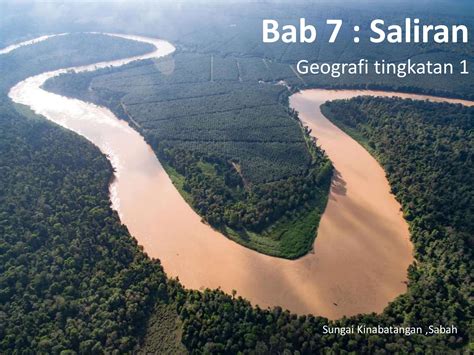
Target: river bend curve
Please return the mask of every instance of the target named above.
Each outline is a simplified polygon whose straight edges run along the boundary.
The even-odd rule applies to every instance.
[[[356,142],[324,117],[318,108],[324,101],[364,95],[387,96],[473,104],[471,102],[418,95],[367,91],[305,90],[290,97],[290,105],[298,111],[303,122],[308,125],[333,163],[337,172],[332,184],[328,204],[321,220],[313,252],[297,260],[290,261],[260,254],[231,241],[201,222],[200,218],[183,199],[176,189],[152,150],[140,134],[106,108],[47,92],[40,87],[46,80],[69,70],[84,71],[110,66],[120,66],[132,61],[165,56],[175,51],[173,45],[166,41],[140,36],[108,34],[153,44],[157,50],[140,56],[53,71],[30,77],[15,85],[9,92],[9,97],[15,102],[29,106],[32,110],[48,119],[85,137],[106,154],[115,170],[115,179],[110,188],[112,207],[119,212],[121,220],[149,256],[160,259],[168,276],[179,278],[187,288],[200,289],[221,287],[226,293],[236,289],[238,294],[261,306],[280,306],[301,314],[310,313],[334,319],[360,313],[381,312],[390,301],[406,291],[406,270],[412,259],[412,246],[409,240],[408,227],[400,211],[400,206],[391,193],[384,171],[372,156]]]

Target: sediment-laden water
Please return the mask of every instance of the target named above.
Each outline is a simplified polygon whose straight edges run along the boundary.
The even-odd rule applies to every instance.
[[[44,91],[41,86],[46,80],[69,70],[83,71],[108,66],[119,66],[134,60],[160,57],[172,53],[175,49],[169,42],[145,37],[113,34],[121,37],[153,44],[158,49],[145,55],[73,68],[67,68],[30,77],[14,86],[8,94],[12,100],[26,105],[48,119],[85,137],[97,146],[108,157],[116,171],[116,178],[110,188],[112,205],[119,213],[121,219],[149,256],[160,259],[168,276],[179,278],[186,287],[197,289],[220,287],[229,293],[235,289],[238,294],[263,307],[278,305],[300,314],[309,313],[325,316],[332,319],[360,313],[379,312],[392,300],[406,290],[406,270],[412,259],[412,246],[409,240],[408,227],[400,211],[400,206],[391,193],[384,171],[373,157],[355,141],[335,126],[321,114],[319,107],[324,101],[362,95],[389,96],[473,104],[469,102],[417,95],[366,91],[305,90],[290,97],[290,105],[297,110],[333,163],[336,170],[326,210],[322,216],[313,252],[295,261],[291,261],[262,255],[231,241],[206,225],[184,200],[173,185],[154,153],[141,136],[125,122],[115,117],[108,109]]]

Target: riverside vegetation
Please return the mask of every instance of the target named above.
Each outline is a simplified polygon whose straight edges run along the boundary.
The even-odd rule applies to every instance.
[[[177,281],[166,279],[158,263],[150,261],[136,245],[109,205],[107,185],[113,175],[110,166],[96,149],[79,137],[44,121],[26,110],[12,105],[5,97],[6,89],[25,76],[11,77],[22,72],[30,75],[57,67],[53,57],[2,75],[1,128],[2,160],[0,218],[2,258],[1,269],[1,350],[7,353],[15,351],[74,352],[132,351],[143,338],[143,350],[164,348],[172,352],[184,351],[180,339],[190,352],[199,353],[209,352],[308,353],[329,351],[340,353],[355,351],[364,353],[450,351],[464,347],[469,341],[469,290],[472,259],[468,242],[472,232],[472,211],[466,203],[472,196],[472,109],[453,105],[382,99],[358,99],[330,104],[324,109],[331,119],[367,145],[386,169],[391,184],[407,215],[416,249],[417,263],[409,269],[409,291],[390,304],[381,315],[363,315],[331,322],[335,325],[349,325],[362,322],[368,325],[402,325],[455,324],[461,332],[453,335],[423,336],[351,335],[344,337],[321,334],[322,326],[329,323],[325,318],[310,316],[298,316],[277,308],[266,310],[253,307],[245,300],[226,295],[218,290],[201,292],[184,290]],[[44,45],[43,56],[62,41],[57,39]],[[78,61],[89,62],[99,59],[86,56],[87,51],[81,51],[85,56]],[[17,54],[15,60],[21,63],[32,56]],[[406,118],[412,130],[404,129],[399,121]],[[145,332],[142,324],[151,317],[149,325]],[[61,58],[73,58],[64,49]],[[162,332],[167,332],[172,336],[163,339]],[[100,291],[91,288],[96,281]],[[68,164],[70,171],[63,170],[63,164]],[[35,59],[41,57],[35,48]],[[399,147],[407,150],[400,155]]]

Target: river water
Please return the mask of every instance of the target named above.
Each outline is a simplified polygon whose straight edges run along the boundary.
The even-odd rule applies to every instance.
[[[310,313],[334,319],[360,313],[379,312],[398,295],[406,291],[406,269],[413,259],[407,224],[400,213],[400,206],[391,194],[384,171],[365,149],[325,118],[318,107],[327,100],[353,97],[358,95],[395,96],[407,98],[472,103],[418,95],[365,91],[306,90],[290,97],[290,105],[300,112],[300,117],[310,128],[333,163],[337,172],[331,188],[328,205],[322,217],[313,252],[295,261],[286,260],[263,255],[236,244],[204,224],[176,190],[154,153],[141,136],[125,122],[115,117],[108,109],[44,91],[40,87],[46,80],[70,69],[77,71],[92,70],[99,67],[123,65],[133,60],[162,57],[173,52],[174,48],[169,42],[145,37],[112,34],[117,36],[154,44],[157,50],[145,55],[45,73],[28,78],[14,86],[8,94],[12,100],[26,105],[48,119],[85,137],[97,146],[108,157],[116,171],[115,180],[110,187],[112,206],[119,213],[121,220],[149,256],[160,259],[168,276],[179,278],[187,288],[199,289],[220,287],[228,293],[235,289],[238,294],[263,307],[277,305],[301,314]]]

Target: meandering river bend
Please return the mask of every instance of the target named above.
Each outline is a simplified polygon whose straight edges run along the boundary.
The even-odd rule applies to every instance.
[[[168,42],[146,37],[112,34],[121,37],[153,44],[158,49],[145,55],[80,67],[62,69],[30,77],[14,86],[8,94],[14,102],[25,104],[48,119],[85,137],[97,146],[108,157],[116,171],[115,180],[110,187],[112,207],[118,211],[121,219],[149,256],[160,259],[167,275],[178,278],[186,287],[197,289],[221,287],[226,293],[236,289],[238,294],[263,307],[278,305],[300,314],[309,313],[334,319],[360,313],[379,312],[398,295],[406,291],[406,270],[412,260],[412,246],[409,240],[408,227],[400,211],[400,206],[391,193],[384,171],[372,156],[355,141],[335,126],[321,114],[319,106],[327,100],[348,98],[360,95],[388,96],[474,104],[470,102],[418,95],[368,91],[356,91],[306,90],[291,96],[290,105],[300,112],[300,116],[332,161],[337,172],[332,184],[328,205],[321,220],[313,252],[295,261],[279,259],[257,253],[231,241],[201,222],[200,218],[181,197],[153,152],[140,135],[125,122],[115,117],[108,109],[44,91],[40,87],[46,80],[69,70],[82,71],[108,66],[119,66],[135,60],[161,57],[174,52],[174,47]]]

